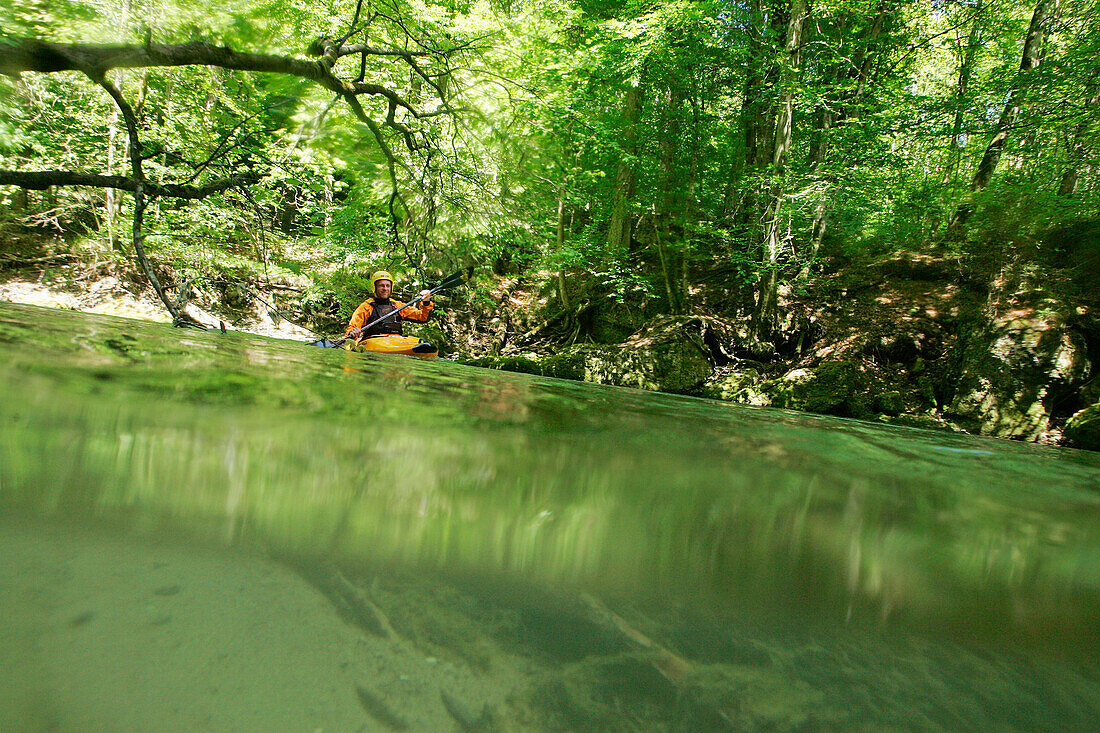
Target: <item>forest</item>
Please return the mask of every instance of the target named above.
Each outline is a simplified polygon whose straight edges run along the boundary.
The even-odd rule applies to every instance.
[[[1100,145],[1100,5],[1094,0],[542,0],[328,0],[233,0],[213,8],[169,0],[8,0],[0,14],[0,278],[22,278],[75,290],[112,277],[137,294],[149,290],[176,325],[200,325],[190,305],[243,329],[261,313],[339,335],[377,268],[397,274],[396,291],[410,294],[462,266],[476,267],[474,282],[449,297],[424,334],[455,358],[479,365],[887,422],[1100,449]]]

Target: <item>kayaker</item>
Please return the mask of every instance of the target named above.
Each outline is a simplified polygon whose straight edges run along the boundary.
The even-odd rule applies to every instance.
[[[345,335],[359,339],[380,334],[402,334],[401,321],[407,320],[426,323],[433,308],[430,290],[423,290],[419,293],[421,300],[419,307],[408,307],[393,316],[373,325],[368,332],[363,332],[363,326],[392,312],[400,310],[406,303],[391,299],[393,276],[388,271],[377,271],[370,277],[374,292],[373,296],[359,305],[353,314],[346,329]]]

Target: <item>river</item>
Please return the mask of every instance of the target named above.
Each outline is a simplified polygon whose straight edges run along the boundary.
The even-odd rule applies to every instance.
[[[123,319],[0,303],[0,558],[0,730],[465,730],[532,731],[1092,730],[1100,712],[1100,455],[486,370],[449,362],[349,353],[235,332],[200,332]]]

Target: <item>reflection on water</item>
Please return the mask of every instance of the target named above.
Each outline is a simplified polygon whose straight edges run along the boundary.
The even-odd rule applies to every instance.
[[[511,701],[481,708],[444,691],[434,703],[458,729],[958,729],[1084,729],[1100,710],[1093,659],[1100,646],[1100,458],[1093,454],[802,415],[394,357],[354,354],[243,335],[185,332],[148,324],[0,304],[0,362],[7,393],[0,408],[0,504],[10,517],[62,518],[151,536],[173,531],[207,546],[246,546],[291,567],[363,633],[402,641],[435,658],[451,654],[470,677],[490,678],[506,653],[543,664]],[[354,694],[371,723],[394,728],[392,695],[362,683]]]

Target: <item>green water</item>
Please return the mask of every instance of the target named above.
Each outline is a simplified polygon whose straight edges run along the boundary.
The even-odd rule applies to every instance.
[[[490,730],[1091,730],[1100,711],[1100,455],[870,424],[484,370],[446,362],[348,353],[241,334],[183,331],[152,324],[0,303],[0,520],[19,567],[0,577],[6,603],[29,617],[0,619],[3,642],[34,657],[41,671],[31,674],[15,652],[0,653],[0,682],[13,702],[0,725],[28,730],[161,729],[260,730],[271,724],[225,711],[271,710],[317,730],[365,729]],[[297,627],[334,620],[333,634],[349,634],[326,706],[296,702],[273,682],[260,701],[250,669],[229,669],[224,685],[199,693],[146,668],[142,697],[121,711],[73,695],[88,680],[135,690],[87,650],[80,665],[57,663],[76,644],[108,648],[118,669],[149,653],[113,642],[104,609],[122,607],[108,598],[82,603],[76,585],[134,588],[150,567],[184,568],[189,556],[229,563],[226,573],[268,577],[285,600],[256,602],[245,624],[282,623],[287,593],[305,604]],[[198,660],[208,644],[182,623],[191,595],[214,584],[201,575],[139,591],[133,624]],[[289,653],[260,663],[272,680],[297,664]],[[347,648],[354,644],[376,644],[371,659],[388,659],[375,670]],[[58,558],[88,558],[84,575],[66,564]],[[160,713],[130,719],[143,704]],[[280,643],[265,636],[264,655]]]

